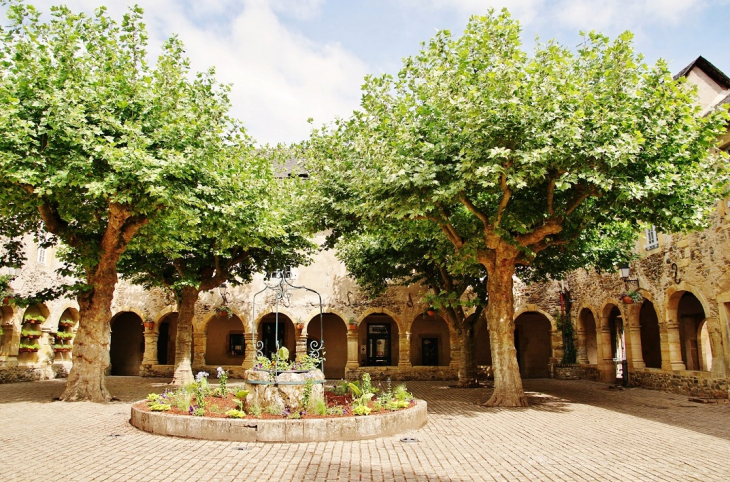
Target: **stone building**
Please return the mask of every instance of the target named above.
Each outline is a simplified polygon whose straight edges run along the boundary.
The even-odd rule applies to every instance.
[[[730,369],[730,234],[730,205],[723,199],[713,217],[711,229],[690,235],[664,234],[648,228],[636,249],[643,256],[633,264],[629,282],[614,273],[601,275],[582,271],[570,273],[564,283],[515,284],[515,342],[522,377],[574,377],[614,383],[622,376],[626,359],[630,384],[694,395],[727,398]],[[313,341],[323,340],[326,352],[325,376],[342,379],[368,370],[374,378],[411,379],[456,379],[461,345],[455,331],[437,314],[430,314],[420,301],[423,287],[393,287],[376,300],[366,299],[331,251],[320,252],[310,266],[300,268],[294,284],[307,286],[322,295],[322,317],[316,293],[294,291],[291,298],[277,308],[273,297],[266,293],[253,297],[266,286],[261,274],[249,285],[201,294],[194,319],[193,369],[211,372],[221,365],[238,377],[253,364],[257,341],[267,350],[278,337],[292,354],[305,352]],[[160,290],[151,291],[120,281],[112,304],[111,375],[171,376],[173,371],[177,314],[173,298]],[[71,363],[67,347],[72,344],[79,308],[73,300],[61,299],[24,310],[3,304],[0,347],[0,382],[65,376]],[[699,100],[706,112],[730,101],[730,79],[701,56],[678,74],[698,86]],[[16,274],[12,287],[21,294],[58,283],[54,249],[42,250],[29,239],[25,242],[29,264]],[[566,319],[572,323],[579,363],[569,366],[562,365],[565,327],[559,324]],[[488,373],[491,361],[486,325],[477,326],[476,362]],[[628,289],[638,289],[644,301],[625,305],[617,296]],[[720,139],[722,149],[730,147],[730,133]],[[220,310],[225,304],[232,314]]]

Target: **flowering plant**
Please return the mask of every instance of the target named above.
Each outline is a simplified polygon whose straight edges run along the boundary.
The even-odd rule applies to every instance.
[[[220,389],[220,393],[222,397],[227,397],[228,393],[227,386],[228,372],[221,367],[217,367],[217,376],[219,380]]]

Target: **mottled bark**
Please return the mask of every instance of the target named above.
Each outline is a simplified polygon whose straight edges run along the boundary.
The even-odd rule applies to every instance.
[[[72,355],[73,365],[69,374],[65,390],[60,399],[66,401],[81,401],[104,402],[109,401],[111,397],[105,385],[105,375],[110,363],[110,338],[111,304],[118,276],[116,265],[120,257],[133,237],[147,221],[144,217],[133,217],[130,211],[120,204],[111,203],[109,209],[109,219],[99,247],[99,261],[95,266],[87,268],[87,283],[91,289],[78,296],[80,311],[79,328],[75,337]],[[65,233],[69,226],[57,216],[54,210],[41,206],[39,210],[49,231],[58,235]],[[78,242],[73,236],[67,236],[73,246]]]
[[[518,254],[516,248],[502,244],[484,264],[489,274],[488,281],[489,302],[487,308],[487,317],[493,363],[494,385],[494,391],[492,397],[483,405],[488,406],[515,407],[528,406],[527,399],[524,393],[518,365],[514,340],[514,317],[513,276],[515,268],[515,259]]]
[[[460,363],[458,374],[458,387],[463,388],[475,388],[479,386],[477,378],[477,371],[475,351],[476,342],[474,334],[474,324],[465,322],[465,326],[459,331],[461,344]]]
[[[194,382],[194,377],[192,372],[191,359],[192,337],[193,328],[194,308],[199,296],[200,290],[191,286],[185,286],[182,290],[182,294],[180,299],[177,325],[174,378],[172,382],[173,385],[184,385]]]

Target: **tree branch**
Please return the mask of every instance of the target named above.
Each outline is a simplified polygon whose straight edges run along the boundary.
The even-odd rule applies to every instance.
[[[484,227],[488,229],[489,225],[487,216],[477,210],[473,203],[469,200],[463,192],[459,194],[459,198],[460,202],[466,206],[469,211],[473,213],[476,217],[482,221]]]
[[[556,177],[552,176],[548,181],[547,192],[547,211],[550,217],[554,216],[554,208],[553,203],[554,197],[554,193],[556,181]]]
[[[499,205],[493,225],[493,229],[499,226],[501,222],[503,214],[506,209],[512,194],[511,190],[507,184],[507,177],[505,172],[503,172],[500,178],[500,185],[503,191],[503,195]]]

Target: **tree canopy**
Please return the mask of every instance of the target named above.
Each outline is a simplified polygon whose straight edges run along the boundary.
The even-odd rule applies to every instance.
[[[487,312],[495,371],[495,393],[489,404],[526,405],[515,357],[512,282],[516,266],[527,267],[526,275],[555,275],[590,263],[607,268],[613,256],[633,238],[641,221],[672,232],[702,227],[727,180],[723,157],[712,150],[728,116],[720,111],[702,117],[692,89],[682,80],[674,81],[663,60],[650,68],[633,49],[628,31],[612,41],[597,33],[586,34],[575,52],[552,41],[538,44],[531,57],[521,49],[519,24],[505,12],[493,13],[471,18],[462,37],[454,38],[448,30],[437,33],[416,56],[406,58],[398,75],[368,76],[364,83],[361,109],[351,117],[314,131],[310,142],[312,170],[322,181],[334,224],[364,222],[388,223],[414,219],[438,227],[454,246],[458,255],[484,265],[488,273],[489,307]]]

